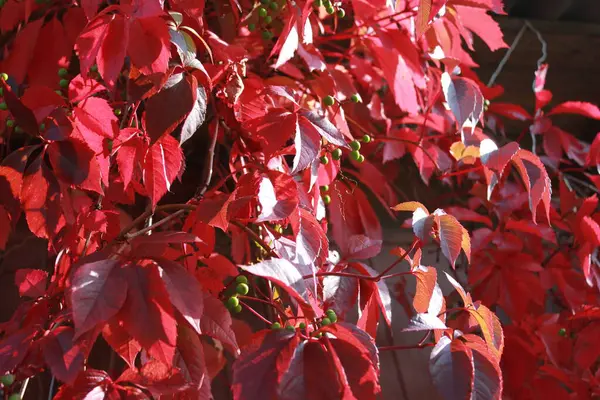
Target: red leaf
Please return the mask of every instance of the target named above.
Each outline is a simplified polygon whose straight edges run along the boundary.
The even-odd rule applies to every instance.
[[[106,100],[96,97],[90,97],[80,102],[73,110],[75,118],[75,125],[86,139],[97,135],[106,138],[113,139],[116,135],[118,131],[118,120],[114,114],[113,110]]]
[[[493,102],[489,106],[487,112],[500,115],[510,119],[524,121],[533,120],[532,116],[522,107],[516,104],[502,103]]]
[[[106,321],[118,313],[125,301],[128,288],[127,282],[121,274],[119,260],[107,259],[104,253],[97,253],[82,261],[82,263],[76,270],[72,280],[71,297],[71,302],[73,309],[73,316],[77,337],[93,328],[99,323]]]
[[[122,324],[113,319],[104,326],[102,333],[103,337],[119,356],[131,367],[135,367],[135,359],[142,348],[140,344],[127,333]]]
[[[416,279],[416,284],[415,295],[413,301],[413,308],[419,313],[426,313],[429,308],[431,298],[432,298],[437,281],[437,273],[435,268],[431,267],[420,267],[414,270],[413,273]]]
[[[539,204],[542,203],[546,214],[546,218],[549,224],[550,222],[551,194],[551,182],[547,172],[541,160],[534,154],[526,150],[520,149],[512,160],[517,170],[521,176],[525,184],[529,197],[529,204],[534,223],[536,220],[536,212]]]
[[[194,276],[189,274],[182,266],[175,262],[165,259],[157,260],[162,273],[161,275],[173,306],[181,313],[184,318],[197,333],[201,334],[201,318],[203,314],[203,292],[202,288]]]
[[[296,152],[293,163],[292,174],[296,173],[308,167],[316,159],[319,154],[321,146],[321,139],[319,133],[314,126],[314,125],[304,118],[297,119],[296,120],[295,146]]]
[[[193,109],[196,103],[197,97],[197,82],[195,77],[181,73],[172,75],[162,89],[156,94],[148,99],[146,103],[145,122],[147,133],[153,143],[168,135],[183,121]]]
[[[187,396],[202,399],[208,399],[212,398],[210,376],[205,360],[205,356],[202,343],[198,335],[192,330],[185,326],[178,326],[177,347],[179,354],[179,361],[176,365],[180,366],[186,373],[188,380],[192,387],[186,390],[181,393],[182,397]]]
[[[90,22],[78,38],[76,45],[79,55],[82,74],[86,77],[95,60],[98,66],[98,71],[104,80],[110,88],[114,87],[124,62],[129,38],[128,24],[123,16],[118,14],[104,14],[98,16]]]
[[[491,354],[498,360],[501,358],[504,347],[504,336],[501,324],[497,316],[489,309],[485,305],[479,304],[477,309],[469,308],[469,312],[477,321],[482,331],[485,340]]]
[[[329,142],[337,146],[348,148],[349,147],[342,133],[324,116],[322,116],[312,111],[303,111],[299,113],[299,119],[298,121],[301,126],[305,126],[302,120],[306,119],[312,124],[319,134]]]
[[[119,315],[123,320],[125,329],[146,349],[147,349],[163,362],[170,363],[174,353],[174,346],[176,342],[176,324],[168,293],[163,283],[158,270],[155,266],[151,265],[142,266],[138,265],[131,265],[122,269],[128,283],[127,298]]]
[[[57,108],[66,106],[66,105],[62,97],[56,93],[50,88],[46,86],[34,86],[28,88],[20,99],[23,105],[33,112],[38,123],[42,122],[47,117]]]
[[[168,134],[159,141],[153,144],[149,149],[145,157],[144,166],[144,174],[143,181],[149,197],[154,208],[162,196],[169,190],[172,183],[180,172],[183,167],[183,155],[180,147],[178,141]]]
[[[456,10],[464,27],[468,29],[480,37],[487,45],[491,51],[494,51],[503,48],[507,48],[508,46],[503,39],[503,34],[497,22],[488,14],[486,10],[482,8],[461,6],[455,5]]]
[[[88,368],[80,374],[71,385],[61,385],[57,393],[53,398],[55,400],[68,400],[75,399],[98,400],[117,400],[121,398],[110,377],[105,371]]]
[[[4,337],[0,340],[0,373],[3,375],[12,371],[23,361],[34,338],[36,332],[29,328],[25,328]]]
[[[14,50],[9,53],[9,56],[3,64],[4,72],[13,78],[17,84],[22,84],[24,81],[31,62],[35,53],[35,48],[41,28],[44,22],[44,19],[36,19],[30,23],[26,23],[17,36],[12,46]],[[2,14],[9,11],[3,10]],[[26,130],[25,126],[21,126]]]
[[[16,221],[21,212],[21,195],[23,180],[23,176],[29,156],[40,146],[26,146],[16,150],[4,158],[0,166],[0,204],[3,204],[6,210],[14,221]]]
[[[206,90],[202,87],[198,85],[196,92],[196,100],[191,111],[186,118],[182,128],[180,139],[180,144],[182,144],[190,138],[197,132],[204,122],[206,117],[207,103],[207,97]]]
[[[17,124],[29,135],[36,136],[39,134],[39,127],[34,113],[24,105],[4,80],[0,80],[0,87],[3,91],[3,99]]]
[[[74,330],[70,327],[60,326],[53,330],[43,338],[43,351],[44,359],[49,366],[54,376],[58,379],[69,384],[73,383],[84,366],[84,355],[79,347],[73,343],[74,339]]]
[[[93,95],[107,89],[94,79],[90,78],[85,78],[81,75],[77,75],[76,77],[71,80],[69,84],[68,95],[70,102],[75,103],[83,100]]]
[[[218,340],[228,347],[231,352],[237,355],[239,351],[235,335],[232,329],[232,321],[230,312],[225,307],[221,301],[209,293],[204,292],[203,302],[204,306],[204,311],[201,320],[201,331],[205,334]]]
[[[438,226],[438,230],[440,245],[443,253],[450,262],[450,263],[454,268],[455,262],[463,246],[463,228],[458,221],[453,216],[445,214],[447,215],[436,215],[436,221]],[[467,248],[470,250],[470,241]]]
[[[131,59],[132,63],[145,75],[150,75],[154,73],[162,73],[166,72],[170,55],[170,37],[166,22],[163,18],[159,17],[136,18],[129,23],[129,40],[127,48],[127,53]]]
[[[278,386],[282,376],[288,368],[296,347],[298,346],[299,338],[296,333],[283,330],[275,331],[264,330],[257,333],[253,338],[251,344],[244,348],[242,352],[233,365],[233,375],[232,390],[234,399],[270,399],[276,397]]]
[[[93,151],[77,140],[69,140],[67,141],[56,141],[51,143],[47,149],[48,155],[55,174],[60,180],[68,184],[103,194],[101,183],[101,174],[100,167],[96,159]]]
[[[273,68],[278,69],[292,58],[298,48],[299,40],[298,25],[295,12],[291,12],[287,21],[276,43],[271,52],[270,57],[279,52],[279,56]]]
[[[570,101],[561,104],[553,108],[547,115],[566,114],[577,114],[591,118],[596,119],[600,119],[600,109],[595,105],[591,103],[585,102],[580,102]]]
[[[15,283],[19,289],[19,296],[26,297],[38,298],[44,295],[45,291],[48,274],[46,271],[34,269],[18,269],[15,274]]]
[[[256,222],[262,222],[283,220],[292,214],[298,205],[298,188],[296,183],[290,175],[273,171],[267,177],[263,177],[260,181],[258,193],[258,199],[260,206],[260,215],[257,217]]]
[[[447,0],[420,0],[418,8],[418,13],[416,19],[416,30],[417,36],[421,36],[427,29],[429,25],[433,20],[442,7],[446,4]]]

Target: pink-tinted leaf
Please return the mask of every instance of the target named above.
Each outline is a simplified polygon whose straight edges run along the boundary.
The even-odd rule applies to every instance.
[[[487,167],[500,174],[503,172],[506,166],[513,158],[520,148],[517,142],[510,142],[499,149],[493,141],[489,139],[484,139],[480,145],[480,154],[482,163]]]
[[[349,147],[342,133],[324,116],[319,115],[315,112],[311,111],[302,111],[299,115],[299,121],[300,126],[304,126],[303,118],[309,121],[315,128],[319,134],[329,142],[337,146],[348,148]]]
[[[196,100],[192,109],[186,118],[182,126],[180,138],[180,143],[182,144],[193,136],[203,124],[206,118],[207,100],[206,90],[199,85],[196,90]]]
[[[11,372],[21,363],[26,356],[29,347],[34,338],[36,332],[30,329],[23,329],[9,335],[4,336],[0,341],[0,373],[4,375],[5,374]]]
[[[503,34],[497,22],[488,14],[486,10],[482,8],[459,6],[455,6],[455,7],[463,26],[474,33],[482,39],[492,51],[508,47],[508,46],[503,39]]]
[[[35,298],[43,296],[45,292],[48,275],[46,271],[34,269],[18,269],[15,274],[15,283],[19,290],[19,295],[23,297],[30,297]]]
[[[529,196],[529,205],[532,213],[533,221],[536,221],[536,212],[539,204],[542,203],[546,214],[547,221],[550,222],[551,195],[552,191],[551,186],[551,182],[547,172],[543,164],[539,158],[531,152],[521,149],[516,154],[512,161],[523,180],[527,189]]]
[[[201,320],[203,313],[203,292],[202,288],[194,276],[189,274],[186,269],[177,263],[166,259],[162,259],[158,261],[162,273],[161,275],[173,306],[181,313],[184,318],[197,333],[201,334]]]
[[[205,356],[200,338],[195,332],[186,326],[178,326],[177,347],[180,356],[178,365],[187,372],[188,380],[191,383],[192,387],[184,391],[181,395],[194,395],[201,399],[208,399],[212,398],[211,389],[211,385],[209,373],[205,360]]]
[[[586,102],[582,102],[570,101],[561,104],[553,108],[547,115],[566,114],[577,114],[591,118],[596,119],[600,119],[600,109],[596,105]]]
[[[91,136],[97,135],[111,139],[115,137],[118,131],[118,121],[112,109],[106,100],[96,97],[89,97],[77,105],[73,110],[75,118],[75,125],[86,139]]]
[[[73,316],[77,337],[93,328],[99,323],[107,320],[119,312],[125,301],[127,293],[127,282],[118,271],[119,264],[117,260],[105,258],[106,254],[98,253],[82,261],[81,265],[76,269],[72,280],[71,299],[73,310]]]
[[[463,246],[463,228],[458,221],[452,215],[438,215],[436,219],[438,225],[440,245],[443,253],[450,262],[453,267],[455,266],[455,262]]]
[[[447,0],[419,0],[418,13],[416,19],[416,30],[417,36],[421,36],[425,32],[436,15],[445,4],[446,4]]]
[[[442,322],[438,316],[427,313],[418,313],[410,319],[407,327],[402,330],[407,331],[425,331],[438,329],[442,330],[448,327]]]
[[[75,103],[83,100],[93,95],[107,89],[94,79],[89,78],[85,78],[81,75],[77,75],[76,77],[71,80],[69,84],[68,95],[70,102]]]
[[[500,360],[504,347],[504,336],[501,323],[495,313],[485,306],[481,304],[476,308],[478,309],[469,308],[469,312],[477,321],[480,327],[489,350],[497,360]]]
[[[297,119],[296,131],[294,140],[295,144],[296,152],[293,163],[292,173],[295,173],[309,167],[319,154],[321,146],[321,138],[314,125],[304,118]]]
[[[471,355],[466,346],[456,339],[453,342],[450,338],[443,336],[436,345],[431,353],[430,358],[429,367],[433,382],[438,391],[445,399],[454,400],[460,400],[472,398],[472,388],[474,377],[474,367],[471,360]]]
[[[143,73],[147,75],[166,72],[170,55],[170,37],[168,28],[165,20],[158,16],[149,16],[145,18],[137,18],[131,21],[128,27],[129,42],[127,48],[127,52],[133,64]]]
[[[323,280],[323,286],[324,308],[334,310],[339,318],[344,318],[347,312],[354,307],[358,296],[359,285],[357,279],[355,278],[336,276],[326,276]]]
[[[426,313],[429,308],[431,299],[433,295],[437,280],[437,270],[432,267],[419,267],[413,271],[416,279],[416,285],[415,294],[413,300],[413,308],[419,313]]]
[[[44,359],[49,366],[54,376],[58,379],[69,384],[74,382],[84,365],[84,355],[79,347],[74,344],[74,331],[72,327],[60,326],[49,333],[43,340],[44,343],[43,350]]]
[[[134,367],[136,358],[142,348],[138,341],[131,337],[124,328],[122,323],[118,322],[113,319],[105,325],[102,332],[102,336],[113,349],[130,367]]]
[[[261,210],[255,222],[277,221],[288,217],[296,208],[298,204],[298,189],[296,184],[292,177],[286,174],[273,171],[269,175],[262,178],[259,185],[258,198]]]
[[[225,307],[221,301],[209,293],[204,292],[203,297],[204,311],[200,322],[201,330],[204,334],[218,340],[228,347],[231,352],[236,355],[238,354],[239,350],[234,331],[232,329],[232,321],[230,312]]]
[[[488,110],[489,113],[496,114],[503,116],[510,119],[524,121],[532,120],[532,116],[522,107],[516,104],[502,103],[493,102],[489,105]]]
[[[480,119],[483,112],[483,104],[484,100],[480,90],[476,83],[466,78],[451,76],[445,73],[442,77],[442,84],[445,97],[456,120],[460,130],[469,122],[469,127],[474,127]]]

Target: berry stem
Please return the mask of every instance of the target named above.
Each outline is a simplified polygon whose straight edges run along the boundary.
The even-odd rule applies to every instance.
[[[244,301],[240,301],[241,306],[242,305],[249,311],[269,326],[273,324],[273,323],[265,318],[259,313],[256,311],[245,302]]]
[[[375,278],[376,281],[390,277],[394,276],[398,276],[398,274],[391,274],[393,275],[386,276],[387,273],[404,260],[405,260],[409,253],[416,249],[419,243],[419,239],[415,239],[412,244],[410,248],[404,252],[401,256],[378,275]],[[400,275],[408,274],[405,272],[399,274]]]

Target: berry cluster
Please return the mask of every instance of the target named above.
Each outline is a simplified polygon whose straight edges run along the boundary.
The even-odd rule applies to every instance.
[[[332,4],[330,0],[314,0],[312,5],[316,8],[325,7],[327,14],[332,15],[337,12],[337,18],[344,18],[346,14],[344,9],[337,5]]]
[[[278,13],[283,6],[286,6],[284,1],[280,7],[276,0],[260,0],[260,5],[255,9],[257,17],[251,17],[252,22],[248,23],[247,27],[250,32],[254,32],[259,24],[262,29],[261,36],[265,41],[270,41],[274,37],[274,33],[268,28],[273,22],[275,16],[277,19],[278,15],[272,15]]]
[[[235,281],[237,284],[235,290],[236,293],[228,298],[226,302],[226,305],[229,310],[233,312],[238,313],[242,311],[242,307],[239,301],[238,295],[244,296],[248,294],[249,290],[248,281],[247,277],[243,275],[237,276]]]
[[[5,394],[6,388],[8,388],[12,386],[15,382],[15,375],[11,374],[5,374],[7,375],[0,376],[0,383],[2,387],[0,394]],[[18,393],[14,393],[6,398],[9,400],[21,400],[21,395]]]

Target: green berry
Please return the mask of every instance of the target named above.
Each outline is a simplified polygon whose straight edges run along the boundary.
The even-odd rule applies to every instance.
[[[327,317],[328,318],[329,318],[332,323],[338,322],[337,321],[338,319],[336,314],[334,310],[330,309],[326,311]]]
[[[325,194],[327,195],[322,196],[323,201],[325,205],[329,205],[331,203],[331,199],[330,195]]]
[[[254,23],[250,23],[248,26],[248,30],[251,32],[252,32],[256,29],[256,25]]]
[[[261,4],[266,5],[268,5],[270,2],[270,0],[260,0]]]
[[[357,103],[361,102],[361,99],[359,95],[357,94],[353,94],[350,98],[353,103]]]
[[[248,294],[249,290],[249,286],[245,283],[239,283],[236,287],[236,292],[241,295],[245,295]]]
[[[301,328],[302,330],[306,328],[306,324],[304,322],[301,322],[301,324],[300,322],[298,326],[300,330]]]
[[[313,2],[313,6],[317,8],[321,7],[322,5],[323,7],[323,1],[321,0],[314,0]]]
[[[352,150],[350,154],[350,158],[355,161],[358,161],[361,155],[359,151],[357,150]]]
[[[0,0],[0,8],[1,8],[5,5],[8,0]]]
[[[259,7],[258,9],[258,13],[261,18],[265,18],[268,14],[268,11],[263,7]]]
[[[332,7],[331,1],[329,0],[323,0],[323,6],[327,8]]]
[[[0,110],[7,110],[8,108],[7,104],[5,103],[7,102],[1,102],[0,105]]]
[[[266,30],[262,32],[262,38],[267,41],[272,39],[273,35],[273,33],[267,30]]]
[[[90,71],[95,73],[96,72],[98,71],[98,66],[96,65],[94,65],[90,67]]]
[[[248,280],[246,276],[244,275],[238,275],[235,280],[238,284],[242,283],[247,284],[248,282]]]
[[[271,23],[272,21],[272,17],[268,15],[268,17],[267,15],[264,19],[265,24],[267,24],[267,25]]]
[[[314,337],[318,339],[322,337],[323,336],[322,332],[319,332],[315,334]]]
[[[229,309],[233,309],[239,305],[239,300],[237,297],[233,296],[231,297],[229,297],[227,301],[227,306]]]
[[[11,119],[7,119],[5,123],[6,127],[11,128],[13,128],[15,124],[15,121]]]
[[[360,150],[361,146],[360,142],[356,140],[352,140],[354,141],[350,142],[350,148],[351,146],[352,150],[356,150],[356,151]]]
[[[68,74],[68,70],[65,68],[60,68],[58,71],[58,76],[62,78],[65,78]]]
[[[116,109],[115,108],[114,113],[116,116],[120,116],[122,114],[122,110],[120,109]]]
[[[367,135],[365,135],[362,137],[362,141],[365,143],[370,143],[372,140],[371,136]]]
[[[323,165],[327,165],[329,162],[329,161],[328,157],[324,155],[320,157],[320,161]]]
[[[69,81],[66,79],[61,79],[59,82],[59,86],[63,88],[67,88],[69,85]]]
[[[7,81],[9,77],[7,73],[0,73],[0,79],[4,81]]]
[[[286,325],[285,329],[291,332],[293,332],[297,329],[294,326],[290,325]]]
[[[3,96],[3,89],[4,88],[0,87],[0,96]]]
[[[15,393],[11,395],[8,398],[8,400],[22,400],[22,398],[19,393]]]
[[[338,148],[331,153],[332,155],[333,160],[340,160],[342,156],[342,150]]]
[[[5,386],[9,386],[13,384],[15,380],[15,376],[11,374],[7,374],[1,377],[0,378],[0,383]]]
[[[329,317],[324,317],[321,321],[321,325],[324,326],[330,325],[332,322]]]
[[[333,96],[329,95],[323,99],[323,102],[325,106],[332,106],[335,102],[335,100]]]
[[[558,335],[562,337],[566,337],[566,335],[567,333],[565,328],[561,328],[558,332]]]
[[[45,130],[46,126],[45,127],[45,123],[41,123],[39,126],[39,130],[41,131]]]
[[[321,192],[325,192],[329,191],[329,186],[327,185],[323,185],[325,186],[321,186],[320,189]]]
[[[366,160],[365,159],[364,155],[360,154],[359,158],[356,160],[358,163],[362,163]]]
[[[22,134],[24,132],[22,128],[21,127],[17,125],[14,129],[15,133],[20,134]]]
[[[334,7],[331,6],[326,8],[326,12],[330,15],[332,15],[336,12],[335,11]]]
[[[61,90],[55,90],[55,93],[61,96],[63,95],[63,94]]]
[[[337,14],[338,18],[342,19],[344,18],[346,14],[344,9],[340,8],[339,8],[337,12]]]
[[[243,305],[239,304],[231,310],[235,313],[240,313],[242,310],[242,306]]]
[[[278,322],[276,322],[272,324],[271,327],[272,330],[277,330],[281,329],[281,324]]]
[[[269,7],[272,9],[270,10],[277,11],[279,7],[279,6],[276,2],[273,2],[269,4]]]

